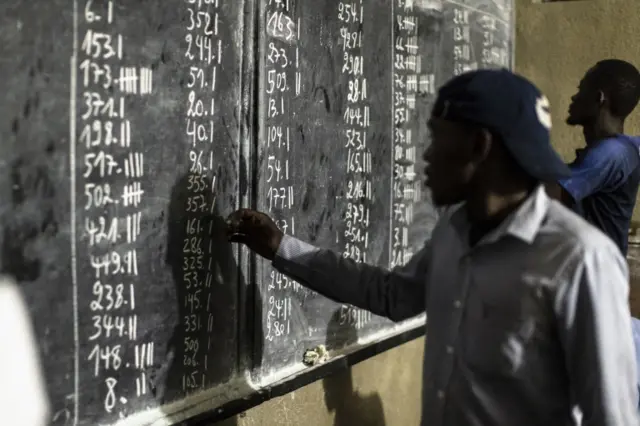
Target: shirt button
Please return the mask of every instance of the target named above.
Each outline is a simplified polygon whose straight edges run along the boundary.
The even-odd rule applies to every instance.
[[[447,353],[451,355],[452,353],[453,355],[454,350],[455,349],[451,346],[447,346],[446,349]]]
[[[444,399],[445,394],[444,391],[440,390],[437,393],[438,400],[439,399],[441,400]]]
[[[455,300],[454,305],[455,308],[460,308],[461,306],[461,302],[459,300]]]

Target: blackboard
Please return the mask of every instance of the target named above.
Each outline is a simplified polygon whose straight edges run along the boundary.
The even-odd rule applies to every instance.
[[[360,260],[388,267],[404,263],[429,236],[437,216],[421,183],[421,156],[428,143],[426,121],[438,87],[453,75],[478,67],[511,66],[513,58],[513,0],[355,0],[343,3],[336,0],[140,0],[134,3],[114,0],[53,0],[41,3],[3,2],[0,6],[0,88],[5,95],[0,108],[0,168],[1,270],[17,279],[29,305],[53,409],[51,425],[170,424],[240,401],[299,375],[315,377],[302,362],[304,351],[324,343],[332,354],[353,352],[423,326],[424,315],[399,325],[354,307],[335,303],[278,274],[268,263],[225,241],[223,217],[242,205],[268,211],[286,233]]]

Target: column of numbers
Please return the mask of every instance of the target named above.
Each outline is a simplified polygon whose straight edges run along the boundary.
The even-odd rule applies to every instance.
[[[346,159],[346,209],[344,213],[344,230],[341,236],[343,256],[359,262],[366,262],[369,243],[370,210],[373,197],[372,178],[372,154],[367,144],[368,130],[370,126],[369,89],[364,66],[364,42],[363,37],[364,9],[363,0],[354,2],[339,2],[337,10],[337,17],[340,23],[340,43],[342,47],[342,66],[341,71],[343,79],[346,83],[346,103],[343,116],[344,124],[343,143]],[[371,314],[350,306],[341,306],[340,324],[350,324],[359,329],[371,320]]]
[[[292,112],[290,99],[300,93],[299,52],[297,41],[299,37],[299,22],[293,21],[293,6],[289,0],[269,0],[266,6],[266,25],[267,37],[265,57],[265,71],[266,75],[264,83],[267,108],[265,144],[266,166],[266,206],[268,211],[275,219],[277,226],[286,234],[295,235],[295,218],[292,211],[298,207],[291,172],[292,137],[288,119]],[[266,328],[266,340],[273,341],[282,338],[291,332],[292,292],[299,288],[298,284],[272,269],[268,278],[267,295],[268,301],[265,320]]]
[[[391,267],[405,264],[413,254],[410,247],[409,228],[413,219],[413,204],[421,200],[421,186],[415,168],[418,154],[414,137],[416,113],[416,99],[418,95],[428,95],[435,91],[433,74],[422,74],[421,59],[419,53],[418,18],[413,12],[413,4],[398,0],[394,9],[394,50],[393,107],[394,115],[392,209],[391,216],[392,224],[391,247]]]
[[[490,15],[484,15],[480,18],[482,30],[482,49],[481,60],[483,68],[502,67],[509,67],[509,59],[507,47],[498,45],[500,31],[500,26],[505,25],[495,17]]]
[[[477,68],[477,63],[472,62],[471,52],[470,21],[470,10],[461,6],[453,6],[453,39],[454,43],[453,48],[454,70],[454,75],[458,75]]]
[[[187,0],[184,56],[188,65],[186,86],[188,91],[185,107],[185,135],[189,150],[189,173],[187,179],[187,198],[184,206],[186,219],[182,245],[182,282],[184,293],[181,319],[184,336],[181,361],[183,367],[182,390],[189,393],[203,389],[207,386],[208,352],[211,348],[211,339],[204,341],[199,336],[211,334],[215,326],[211,312],[212,260],[212,241],[206,236],[211,234],[213,223],[204,219],[213,212],[216,199],[216,176],[208,177],[214,171],[212,145],[214,141],[216,105],[215,95],[217,82],[217,74],[221,65],[223,50],[222,40],[219,34],[219,22],[221,15],[219,0]]]
[[[83,237],[93,278],[91,284],[89,306],[91,327],[87,337],[89,370],[100,381],[103,406],[106,413],[124,415],[128,401],[119,391],[123,384],[118,382],[124,377],[136,377],[136,381],[146,383],[143,370],[153,363],[153,342],[138,342],[138,318],[136,314],[136,285],[138,273],[138,252],[136,246],[143,218],[140,210],[144,193],[141,179],[144,175],[144,154],[136,148],[132,135],[132,125],[126,114],[127,96],[134,95],[146,96],[152,93],[152,72],[149,68],[127,66],[124,62],[124,36],[113,32],[115,1],[108,1],[99,6],[87,0],[84,4],[81,25],[78,70],[80,94],[78,150],[81,154],[82,166],[80,185],[83,195],[81,206],[84,210]]]

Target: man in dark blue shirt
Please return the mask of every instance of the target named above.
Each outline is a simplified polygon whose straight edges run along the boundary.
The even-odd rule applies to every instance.
[[[559,181],[559,186],[549,192],[601,230],[615,242],[623,254],[627,253],[628,232],[640,181],[640,138],[624,135],[624,121],[636,106],[640,98],[640,72],[631,64],[622,60],[611,59],[601,61],[589,70],[580,82],[577,93],[572,97],[567,124],[574,126],[582,126],[586,147],[576,151],[576,158],[570,165],[572,176]]]
[[[580,214],[589,222],[600,229],[614,241],[623,254],[627,254],[629,229],[640,182],[640,138],[624,135],[624,124],[627,117],[635,108],[640,98],[640,72],[631,64],[622,60],[610,59],[599,62],[586,73],[579,85],[577,94],[572,97],[567,124],[574,126],[582,126],[586,147],[576,151],[576,159],[570,164],[571,176],[548,186],[548,193]],[[637,363],[640,369],[640,320],[632,317],[632,323]],[[640,391],[640,372],[637,385]]]

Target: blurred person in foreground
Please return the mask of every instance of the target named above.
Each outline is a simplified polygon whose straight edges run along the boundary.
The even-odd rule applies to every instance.
[[[43,379],[36,343],[33,334],[30,318],[19,289],[12,279],[5,276],[0,276],[0,340],[1,344],[0,355],[0,411],[3,424],[15,426],[42,426],[49,425],[49,404]]]

